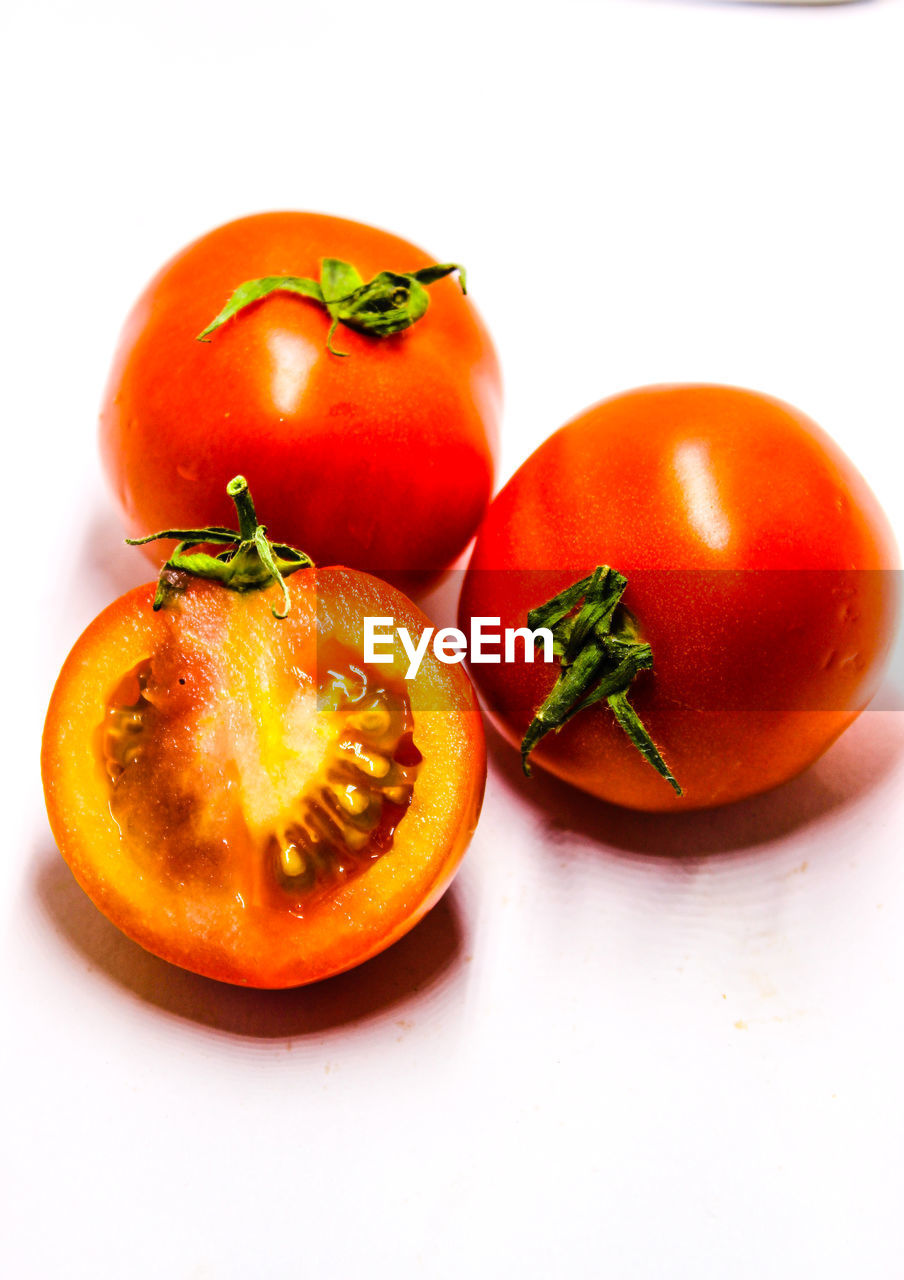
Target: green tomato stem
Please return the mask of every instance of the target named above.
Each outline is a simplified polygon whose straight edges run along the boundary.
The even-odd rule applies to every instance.
[[[528,613],[528,626],[532,630],[542,627],[552,630],[554,655],[560,658],[560,669],[555,685],[536,713],[523,737],[521,749],[523,771],[530,777],[529,754],[549,731],[559,732],[576,714],[605,699],[617,722],[644,759],[681,795],[681,788],[628,699],[629,688],[640,671],[653,667],[651,646],[638,639],[632,621],[620,601],[628,580],[609,566],[598,566],[594,572]]]
[[[239,519],[239,533],[242,541],[248,541],[254,538],[258,524],[254,506],[246,480],[241,476],[236,476],[228,483],[226,491],[228,496],[232,498],[235,505]]]
[[[142,545],[158,539],[178,539],[178,546],[160,572],[153,607],[155,612],[168,603],[178,588],[180,573],[216,580],[225,588],[241,592],[266,588],[275,582],[281,586],[284,607],[282,611],[271,605],[272,615],[281,619],[286,617],[290,608],[290,599],[284,578],[300,569],[313,567],[313,561],[304,553],[287,545],[271,543],[266,537],[266,528],[258,523],[252,498],[245,477],[237,476],[230,481],[226,491],[235,504],[239,522],[239,531],[216,526],[199,529],[169,529],[140,538],[126,540],[129,545]],[[215,556],[202,552],[193,552],[193,547],[226,543],[227,549]]]

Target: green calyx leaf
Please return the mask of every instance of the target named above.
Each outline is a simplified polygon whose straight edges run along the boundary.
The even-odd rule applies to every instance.
[[[275,291],[295,293],[323,304],[324,300],[321,286],[311,279],[299,277],[278,277],[274,276],[247,281],[238,287],[221,311],[197,337],[197,341],[209,341],[209,335],[246,307],[268,296]]]
[[[282,619],[288,615],[291,600],[284,579],[299,569],[313,567],[313,561],[304,553],[284,544],[274,544],[267,539],[265,526],[258,524],[247,481],[238,475],[227,484],[227,493],[234,501],[239,519],[239,531],[217,526],[200,529],[168,529],[137,539],[126,539],[128,545],[139,546],[160,539],[179,539],[179,545],[161,570],[152,609],[159,610],[178,589],[179,575],[186,574],[217,580],[226,588],[237,591],[258,590],[277,582],[282,590],[284,607],[282,611],[271,605],[273,616]],[[192,552],[192,547],[223,544],[227,549],[215,556],[203,552]]]
[[[628,692],[636,675],[654,664],[650,646],[637,638],[632,622],[620,602],[628,580],[609,566],[598,566],[594,572],[528,613],[528,627],[532,630],[542,627],[552,631],[554,653],[560,660],[560,670],[555,685],[535,715],[521,742],[523,772],[530,777],[529,754],[547,733],[559,730],[574,717],[595,703],[606,700],[620,726],[646,761],[681,795],[682,790],[629,701]]]
[[[453,273],[457,273],[462,292],[467,293],[465,268],[453,263],[435,264],[411,273],[380,272],[368,282],[364,282],[354,266],[337,259],[322,259],[320,282],[304,277],[274,276],[247,281],[237,288],[222,310],[198,336],[198,341],[208,341],[213,332],[248,306],[278,291],[294,293],[323,305],[332,321],[327,340],[328,349],[337,357],[349,354],[338,350],[331,343],[339,323],[373,337],[385,337],[410,327],[424,315],[429,305],[427,286]]]

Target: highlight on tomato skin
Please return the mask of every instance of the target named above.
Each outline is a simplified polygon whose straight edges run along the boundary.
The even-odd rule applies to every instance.
[[[103,463],[129,533],[137,537],[183,522],[193,526],[221,525],[232,515],[223,488],[237,472],[245,474],[270,527],[321,564],[342,564],[372,572],[409,592],[427,586],[467,547],[491,498],[501,401],[500,369],[491,338],[452,263],[441,264],[414,244],[364,224],[319,214],[285,211],[253,215],[218,227],[190,244],[161,269],[136,302],[121,334],[101,408],[100,440]],[[418,291],[424,310],[405,328],[396,330],[381,307],[395,298],[325,305],[320,283],[330,262],[335,276],[349,269],[366,282],[387,272],[404,273],[399,292]],[[281,288],[261,295],[200,340],[238,287],[257,278],[308,280],[307,296]],[[387,330],[362,327],[362,315]]]
[[[458,625],[465,631],[474,616],[500,617],[502,628],[547,625],[555,637],[557,658],[550,666],[536,659],[470,667],[493,723],[525,760],[602,799],[639,810],[676,812],[719,805],[757,794],[794,777],[820,756],[867,705],[879,686],[891,651],[900,609],[899,558],[889,523],[862,477],[833,441],[805,414],[770,396],[733,387],[681,384],[643,388],[606,399],[568,422],[533,453],[496,497],[483,523],[463,584]]]
[[[238,593],[212,581],[183,577],[165,608],[153,611],[154,585],[132,590],[104,610],[80,638],[63,666],[47,714],[41,763],[48,813],[57,844],[83,889],[115,925],[150,951],[193,972],[240,985],[288,988],[350,969],[391,944],[416,924],[446,890],[475,829],[486,779],[482,718],[464,671],[426,656],[415,679],[405,680],[408,659],[400,648],[387,665],[366,666],[360,655],[363,616],[394,616],[413,633],[425,624],[424,616],[395,588],[356,570],[310,568],[285,580],[291,604],[284,619],[279,585]]]

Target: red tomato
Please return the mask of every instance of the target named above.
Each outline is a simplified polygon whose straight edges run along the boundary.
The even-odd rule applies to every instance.
[[[529,759],[596,796],[637,809],[675,810],[716,805],[763,791],[795,775],[824,752],[874,695],[891,646],[898,607],[897,554],[886,518],[860,475],[829,437],[802,413],[770,397],[727,386],[656,386],[606,399],[561,428],[530,457],[495,499],[481,530],[463,587],[460,624],[466,631],[473,616],[500,617],[502,627],[524,627],[528,612],[600,566],[613,567],[628,580],[615,620],[652,648],[652,670],[641,670],[629,689],[630,702],[684,793],[679,796],[636,750],[603,699],[539,742]],[[561,671],[560,663],[546,664],[538,660],[472,666],[472,674],[504,736],[519,743]]]
[[[134,589],[107,608],[78,640],[57,681],[44,730],[42,768],[48,812],[58,846],[87,894],[118,927],[150,951],[197,973],[238,984],[279,988],[307,983],[352,967],[386,947],[413,926],[443,893],[466,848],[477,821],[486,773],[481,717],[466,674],[427,653],[415,678],[407,679],[408,659],[397,643],[389,664],[367,665],[361,659],[364,617],[391,617],[417,635],[427,620],[396,588],[353,570],[303,568],[280,586],[233,589],[168,568],[163,608],[153,611],[154,585]],[[248,569],[250,543],[236,554]]]
[[[235,316],[202,342],[197,340],[240,284],[262,276],[320,277],[323,258],[352,263],[365,281],[385,270],[410,273],[433,262],[423,251],[392,235],[355,222],[316,214],[284,212],[256,215],[222,226],[189,245],[160,271],[140,297],[124,327],[101,411],[101,453],[131,534],[139,536],[183,522],[195,526],[223,524],[231,515],[223,487],[234,474],[243,472],[272,525],[287,542],[304,547],[317,563],[345,563],[410,586],[445,569],[465,547],[480,521],[492,491],[493,455],[501,397],[499,369],[491,341],[476,311],[451,277],[429,285],[430,309],[413,327],[386,337],[367,336],[341,324],[332,340],[345,359],[326,347],[332,318],[312,299],[278,291]]]

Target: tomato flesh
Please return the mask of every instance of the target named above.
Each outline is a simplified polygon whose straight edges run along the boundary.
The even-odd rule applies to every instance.
[[[284,894],[301,914],[306,903],[359,873],[391,845],[395,829],[411,801],[420,757],[412,742],[413,719],[405,690],[384,688],[353,654],[327,657],[326,684],[300,683],[277,708],[260,686],[216,697],[216,668],[206,680],[197,671],[189,691],[186,676],[173,677],[185,657],[163,649],[129,675],[110,700],[104,726],[102,749],[110,781],[110,810],[133,851],[154,871],[182,883],[195,877],[241,897],[246,904],[278,906]]]
[[[448,882],[475,826],[484,777],[482,736],[471,689],[461,671],[430,663],[418,681],[405,682],[403,656],[387,667],[368,667],[359,656],[362,610],[392,609],[418,627],[414,607],[392,588],[358,573],[310,570],[289,579],[293,607],[284,621],[273,618],[274,589],[239,595],[211,583],[191,582],[172,605],[153,615],[148,588],[131,593],[106,611],[76,646],[60,678],[48,716],[43,759],[49,814],[61,849],[89,894],[123,930],[160,955],[210,976],[261,986],[295,985],[347,968],[392,942],[424,913]]]

